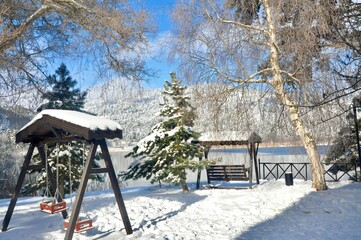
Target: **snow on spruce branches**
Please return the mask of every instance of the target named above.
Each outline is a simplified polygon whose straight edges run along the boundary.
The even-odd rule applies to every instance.
[[[132,157],[136,160],[130,166],[127,171],[121,174],[123,180],[143,178],[151,179],[152,183],[160,181],[177,184],[181,184],[183,191],[189,191],[186,181],[186,169],[195,170],[205,167],[210,161],[198,161],[203,155],[203,150],[201,146],[192,143],[192,140],[200,138],[200,133],[193,131],[192,128],[194,124],[195,114],[195,110],[189,103],[189,97],[185,95],[186,87],[181,85],[181,81],[177,79],[175,73],[171,73],[171,82],[166,81],[162,93],[164,97],[162,108],[159,114],[162,119],[162,121],[154,126],[150,134],[141,140],[126,157]]]

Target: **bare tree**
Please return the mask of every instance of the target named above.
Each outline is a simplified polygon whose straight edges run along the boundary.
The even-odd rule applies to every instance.
[[[34,87],[40,90],[46,75],[44,72],[54,60],[67,58],[85,65],[88,69],[98,67],[98,72],[117,73],[135,80],[145,78],[149,72],[142,57],[147,49],[148,35],[153,31],[148,14],[140,8],[122,0],[108,0],[104,1],[90,0],[85,1],[79,0],[2,0],[0,4],[0,96],[7,97],[23,93]]]
[[[221,82],[228,85],[230,89],[242,89],[257,84],[259,89],[276,97],[284,108],[295,132],[299,136],[311,162],[313,186],[318,191],[327,189],[324,174],[324,167],[321,161],[313,134],[309,130],[305,116],[310,114],[308,106],[312,108],[327,101],[318,97],[317,102],[314,96],[327,95],[332,92],[332,100],[344,93],[336,90],[347,88],[346,84],[339,82],[331,76],[329,65],[340,47],[344,49],[345,45],[335,47],[331,45],[338,12],[337,7],[332,1],[290,0],[265,0],[237,1],[233,0],[225,1],[210,0],[194,1],[190,0],[179,3],[173,17],[177,26],[173,49],[185,72],[185,76],[201,82]]]

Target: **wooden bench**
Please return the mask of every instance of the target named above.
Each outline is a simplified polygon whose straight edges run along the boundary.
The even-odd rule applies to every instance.
[[[207,173],[208,184],[210,184],[212,180],[213,181],[227,181],[225,182],[232,181],[248,181],[249,179],[248,169],[246,169],[244,164],[242,165],[212,165],[210,166],[206,169]]]

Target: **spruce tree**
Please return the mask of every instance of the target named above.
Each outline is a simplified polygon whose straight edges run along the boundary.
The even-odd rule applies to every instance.
[[[55,177],[57,169],[59,171],[58,178],[58,189],[63,198],[65,194],[70,192],[69,161],[69,157],[71,161],[72,192],[78,188],[80,182],[79,180],[82,174],[83,166],[87,158],[88,148],[85,143],[73,141],[69,143],[53,144],[47,145],[47,160]],[[39,107],[38,111],[46,109],[59,109],[81,111],[83,110],[85,99],[87,93],[82,91],[76,87],[77,81],[72,79],[66,65],[62,63],[59,68],[55,72],[55,74],[47,77],[47,80],[52,89],[45,92],[42,97],[46,102]],[[42,173],[35,183],[30,183],[24,186],[22,192],[27,194],[32,193],[39,189],[46,188],[46,182],[47,175],[44,169]],[[94,180],[102,181],[104,179],[99,175],[93,174],[89,176]],[[35,154],[34,159],[35,162],[40,162],[40,157]],[[53,195],[56,189],[51,189]],[[29,173],[34,173],[37,171],[33,171]],[[99,154],[95,157],[99,158]]]
[[[77,81],[72,79],[66,66],[63,62],[53,75],[49,75],[46,79],[48,83],[52,88],[50,91],[46,91],[43,95],[42,98],[46,100],[47,102],[41,105],[37,110],[39,112],[44,109],[58,109],[71,110],[82,111],[87,93],[86,91],[82,92],[77,87],[76,89]]]
[[[186,170],[189,169],[193,171],[205,167],[209,161],[198,161],[203,155],[203,150],[201,146],[192,143],[192,140],[200,137],[200,134],[192,129],[195,117],[194,109],[189,102],[190,98],[185,95],[186,87],[181,85],[181,81],[177,79],[175,73],[171,73],[171,82],[166,81],[164,87],[162,94],[164,95],[164,101],[160,115],[164,120],[152,128],[152,132],[146,137],[140,141],[126,157],[132,157],[136,159],[130,166],[127,171],[120,174],[123,180],[143,178],[150,179],[152,183],[160,181],[177,184],[181,184],[183,191],[189,191],[186,180]]]

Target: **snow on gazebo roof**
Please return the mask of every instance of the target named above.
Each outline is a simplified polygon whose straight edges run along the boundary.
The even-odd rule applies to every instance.
[[[102,139],[106,138],[110,139],[117,138],[122,138],[122,131],[120,125],[114,121],[82,112],[67,110],[50,109],[52,110],[44,110],[38,114],[16,134],[16,142],[38,142],[50,139],[67,140],[79,139],[92,140]]]
[[[208,132],[202,133],[201,137],[196,141],[203,145],[246,145],[249,143],[261,143],[262,141],[261,137],[259,137],[256,133],[252,132],[253,133],[247,132],[248,133],[237,131],[222,131],[218,132]]]

